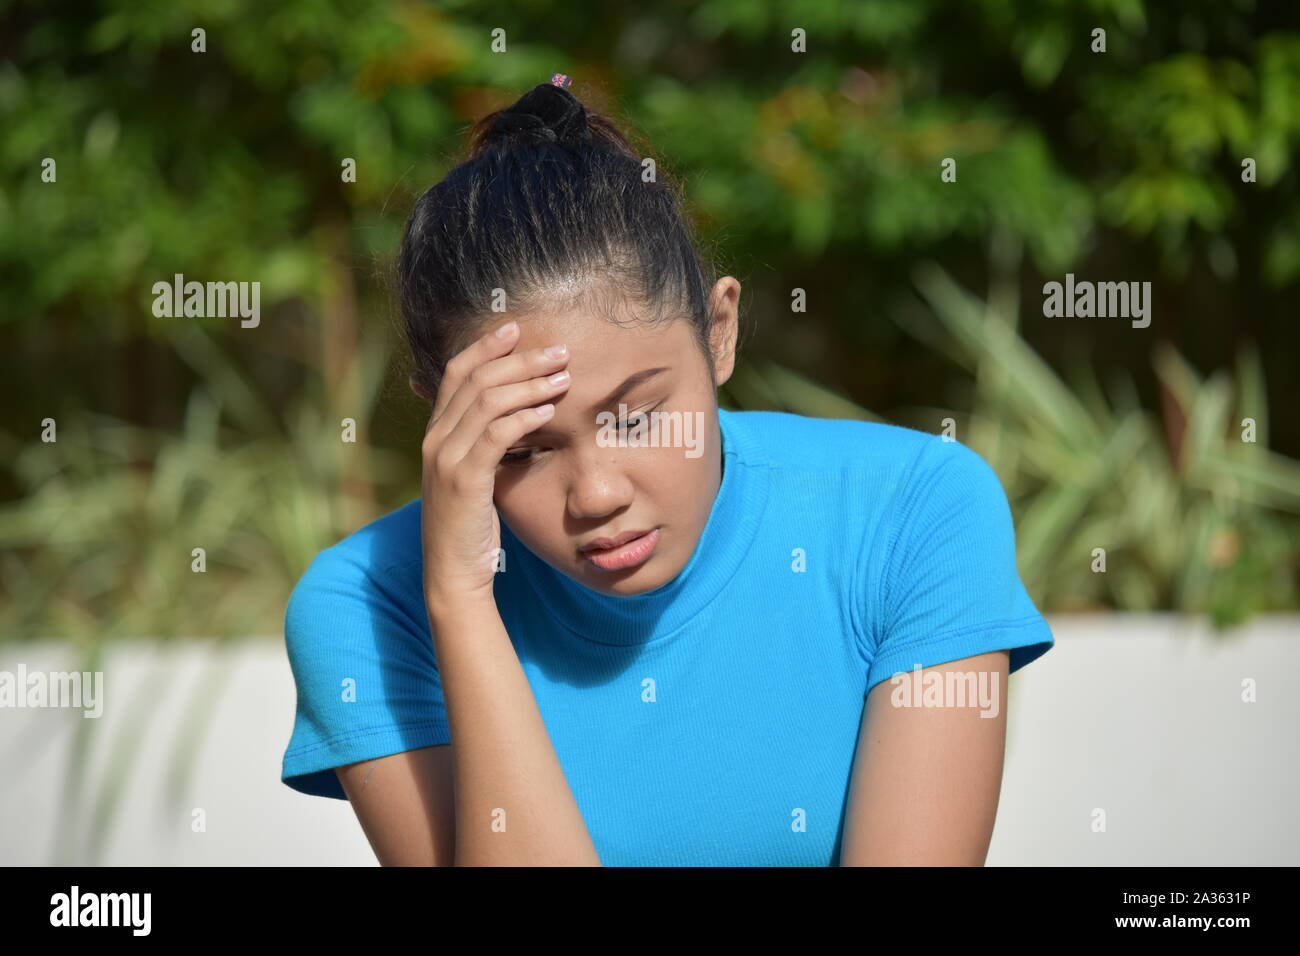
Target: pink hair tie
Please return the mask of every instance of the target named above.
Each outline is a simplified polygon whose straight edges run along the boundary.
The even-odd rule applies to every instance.
[[[562,88],[566,88],[570,86],[572,81],[571,77],[562,73],[553,73],[550,79],[550,83],[555,86]]]

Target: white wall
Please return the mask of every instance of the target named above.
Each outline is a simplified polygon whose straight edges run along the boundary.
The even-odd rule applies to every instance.
[[[1267,616],[1227,638],[1210,638],[1208,628],[1170,616],[1049,616],[1058,646],[1013,677],[1006,771],[989,865],[1300,865],[1300,760],[1300,693],[1300,616]],[[116,643],[104,665],[108,706],[100,719],[82,718],[80,710],[0,708],[0,863],[9,865],[82,864],[131,865],[374,865],[374,859],[347,802],[302,796],[279,782],[280,763],[292,722],[295,692],[281,641],[267,638],[224,650],[213,642]],[[101,791],[109,768],[126,769],[116,820],[107,829],[92,817],[88,806],[62,802],[77,725],[90,725],[89,782]],[[0,671],[80,669],[80,663],[64,644],[0,646]],[[169,769],[179,743],[180,753],[198,756],[194,776],[174,810],[165,801]],[[216,702],[196,751],[185,725],[188,704]],[[1243,677],[1256,680],[1258,703],[1241,702]],[[206,814],[206,832],[191,831],[191,810],[198,806]],[[1091,832],[1093,808],[1106,811],[1106,833]],[[102,833],[103,853],[92,857],[87,840]]]

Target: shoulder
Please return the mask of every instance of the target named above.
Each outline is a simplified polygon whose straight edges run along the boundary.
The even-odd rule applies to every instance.
[[[1005,512],[1008,508],[1007,498],[1001,481],[995,470],[981,454],[961,443],[932,434],[912,463],[903,496],[912,511],[929,509],[943,513],[955,507],[990,507],[996,512]]]
[[[421,502],[418,498],[370,522],[318,555],[327,566],[345,564],[380,572],[392,566],[404,564],[421,558],[420,524],[421,516]]]
[[[756,457],[777,469],[791,471],[852,471],[877,483],[874,487],[906,479],[928,448],[938,444],[953,445],[936,435],[903,426],[874,421],[821,418],[776,411],[727,411],[727,423],[732,431],[743,436],[746,445]]]
[[[417,499],[370,522],[333,545],[318,552],[298,582],[300,588],[310,588],[339,577],[353,582],[382,574],[387,569],[421,559],[420,525],[420,500]]]
[[[282,766],[281,781],[303,793],[347,799],[333,768],[451,741],[435,654],[422,594],[422,566],[419,537],[420,505],[419,499],[375,520],[317,554],[296,583],[285,610],[284,639],[298,699],[294,725]]]
[[[420,500],[415,500],[361,527],[337,543],[318,552],[294,586],[285,610],[285,635],[291,651],[334,631],[345,618],[351,626],[364,622],[363,632],[375,633],[393,629],[384,625],[420,623],[422,556],[420,542]]]
[[[811,476],[835,474],[864,507],[890,512],[901,519],[921,508],[942,509],[952,500],[1006,507],[1006,495],[997,474],[984,457],[966,445],[938,434],[877,421],[817,418],[776,411],[719,411],[726,416],[726,428],[741,441],[743,455],[797,481],[809,481]]]
[[[1009,500],[998,475],[984,457],[966,445],[934,435],[921,449],[889,507],[882,552],[891,581],[909,575],[932,575],[937,579],[956,574],[971,582],[987,575],[1009,579],[1016,574],[1015,531]]]

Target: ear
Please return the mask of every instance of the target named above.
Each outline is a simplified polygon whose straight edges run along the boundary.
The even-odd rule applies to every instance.
[[[731,276],[724,276],[717,281],[711,293],[711,313],[710,341],[714,359],[715,382],[721,386],[731,377],[735,364],[735,353],[738,331],[738,303],[741,286],[738,280]]]
[[[408,380],[410,387],[415,394],[431,405],[433,404],[433,401],[417,380],[413,373]]]

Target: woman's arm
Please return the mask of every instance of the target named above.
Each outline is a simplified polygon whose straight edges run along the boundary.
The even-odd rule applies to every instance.
[[[430,601],[429,615],[454,747],[455,833],[455,866],[601,866],[599,859],[540,714],[532,690],[493,600],[440,605]]]
[[[452,866],[454,859],[454,806],[452,746],[445,744],[426,747],[338,767],[335,772],[381,866]]]
[[[1009,651],[1001,650],[921,669],[921,676],[951,672],[986,674],[973,686],[996,687],[996,716],[981,716],[980,705],[954,706],[958,702],[944,694],[944,706],[895,706],[891,700],[897,686],[890,680],[880,682],[868,693],[850,784],[850,794],[841,847],[841,866],[899,865],[984,866],[996,816],[1003,772]]]

